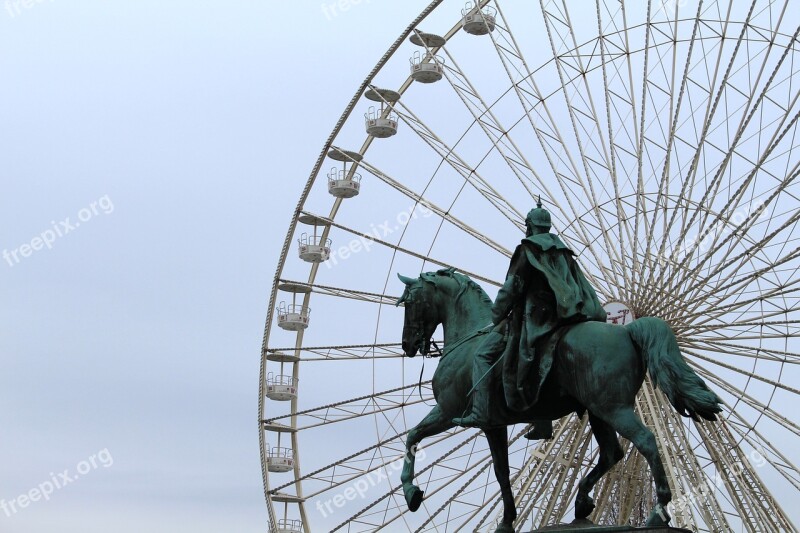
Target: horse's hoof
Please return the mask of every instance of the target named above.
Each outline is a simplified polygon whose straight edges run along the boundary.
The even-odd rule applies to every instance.
[[[670,523],[671,518],[667,511],[666,507],[659,503],[654,507],[645,525],[649,527],[650,526],[666,526]]]
[[[404,491],[406,500],[410,511],[414,512],[418,510],[423,500],[424,492],[416,486],[413,486],[408,489]]]
[[[575,518],[579,520],[587,518],[592,512],[596,508],[592,498],[589,496],[585,496],[579,495],[576,499],[575,506]]]
[[[513,526],[503,523],[500,523],[495,531],[495,533],[515,533]]]

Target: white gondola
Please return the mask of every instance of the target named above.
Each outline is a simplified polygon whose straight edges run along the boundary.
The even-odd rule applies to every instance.
[[[290,472],[294,467],[293,451],[289,448],[277,447],[273,447],[269,452],[267,459],[267,464],[269,472],[280,473]]]
[[[442,79],[444,74],[444,60],[442,57],[428,53],[423,53],[416,51],[410,59],[411,69],[411,77],[416,81],[422,83],[433,83]]]
[[[297,398],[298,392],[298,380],[288,375],[277,375],[271,372],[267,375],[266,391],[266,395],[269,399],[277,401],[289,401]]]
[[[277,318],[279,327],[288,331],[298,331],[306,329],[309,325],[310,313],[310,308],[296,303],[289,304],[285,302],[281,302],[277,309]]]
[[[377,109],[372,105],[365,115],[365,125],[367,133],[377,138],[387,138],[396,134],[398,127],[398,116],[393,112],[385,113],[383,109]]]
[[[334,166],[328,174],[328,187],[329,193],[338,198],[351,198],[358,195],[360,191],[361,174],[352,171],[338,170]]]
[[[319,228],[327,228],[330,223],[326,219],[312,215],[305,214],[298,217],[298,222],[304,224],[313,226],[313,234],[302,233],[298,240],[299,248],[299,255],[302,260],[313,263],[320,263],[329,259],[331,251],[331,240],[324,237],[325,231],[320,235]]]
[[[277,521],[275,529],[276,533],[302,533],[303,529],[302,522],[301,520],[282,519]]]
[[[401,96],[399,92],[392,90],[372,87],[365,92],[365,97],[369,100],[380,103],[380,108],[370,107],[367,113],[365,113],[365,125],[367,133],[377,138],[387,138],[396,134],[398,125],[398,116],[392,112],[392,105],[398,101]]]
[[[343,169],[339,170],[334,166],[328,174],[328,187],[329,193],[335,197],[345,199],[355,197],[360,193],[361,179],[361,175],[355,172],[355,167],[362,159],[361,153],[344,150],[334,147],[328,152],[328,157],[336,161],[342,162]],[[347,163],[353,163],[354,167],[348,170]],[[369,99],[369,91],[367,96]]]
[[[325,261],[330,257],[331,247],[331,240],[315,234],[310,235],[304,232],[298,240],[299,248],[299,255],[302,260],[313,263],[320,263]]]
[[[494,30],[496,25],[496,20],[497,10],[489,6],[487,6],[482,9],[473,2],[467,2],[464,9],[462,9],[462,28],[468,33],[472,35],[486,35]]]

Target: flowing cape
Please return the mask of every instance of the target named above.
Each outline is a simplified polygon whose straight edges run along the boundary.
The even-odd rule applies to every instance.
[[[583,274],[571,251],[555,234],[546,233],[524,238],[514,252],[504,286],[500,290],[492,309],[493,321],[497,324],[510,315],[502,365],[502,380],[506,403],[512,410],[524,410],[536,403],[542,385],[552,367],[555,345],[559,336],[554,334],[561,326],[589,320],[606,321],[606,314],[593,288]]]

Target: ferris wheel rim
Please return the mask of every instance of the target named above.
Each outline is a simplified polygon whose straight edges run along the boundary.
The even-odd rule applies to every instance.
[[[389,58],[385,56],[384,64],[376,66],[349,104],[346,113],[340,119],[325,146],[304,189],[304,194],[295,212],[295,216],[302,211],[311,187],[319,175],[326,153],[332,146],[338,132],[349,117],[363,92],[369,85],[371,81],[381,70]],[[269,331],[272,326],[272,314],[277,295],[277,289],[278,279],[283,271],[288,251],[295,232],[295,221],[293,217],[292,223],[288,232],[275,278],[273,289],[271,293],[265,337],[262,349],[262,374],[260,378],[260,389],[264,386],[263,372],[265,367],[267,346]],[[393,53],[411,32],[415,31],[420,21],[417,21],[410,26],[402,37],[398,39],[393,46]],[[264,411],[263,406],[264,398],[263,391],[260,390],[259,408],[259,420],[260,434],[263,438],[262,424]],[[262,447],[262,468],[265,478],[265,495],[269,501],[267,479],[268,475],[265,470],[263,459],[263,445]],[[431,11],[443,2],[440,0],[429,5],[427,9]],[[314,279],[313,270],[308,283],[313,284]],[[365,152],[368,146],[366,142],[360,153]],[[299,342],[296,349],[304,348]],[[489,0],[480,3],[484,6]],[[297,473],[295,473],[295,482],[297,482]],[[554,57],[549,61],[555,61]],[[271,517],[273,512],[271,508]]]
[[[361,96],[375,77],[412,32],[443,0],[433,0],[411,23],[373,68],[361,84],[341,115],[324,145],[318,158],[304,187],[290,222],[278,262],[268,304],[266,321],[262,344],[260,359],[259,384],[258,419],[259,443],[265,499],[267,503],[272,528],[277,521],[269,486],[269,476],[265,456],[266,446],[263,425],[265,402],[266,355],[277,297],[279,278],[284,268],[296,227],[297,219],[317,178],[327,153],[331,148],[337,135],[355,108]],[[303,504],[300,503],[301,515],[305,515]],[[490,0],[481,0],[484,4]]]

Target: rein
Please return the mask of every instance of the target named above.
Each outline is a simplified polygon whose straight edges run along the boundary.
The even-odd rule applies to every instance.
[[[464,343],[477,337],[489,333],[494,324],[490,324],[485,327],[470,334],[447,346],[445,350],[443,351],[439,348],[435,340],[431,339],[430,343],[438,353],[434,355],[428,354],[424,357],[436,357],[443,358],[455,349]]]
[[[423,356],[423,364],[421,368],[418,385],[418,392],[421,400],[425,403],[425,401],[421,393],[421,387],[423,378],[425,362],[424,364],[425,358],[438,358],[442,359],[456,348],[468,341],[489,332],[493,326],[493,324],[489,324],[484,328],[462,338],[451,346],[446,347],[446,351],[442,351],[438,346],[435,340],[431,339],[429,341],[437,353],[433,355],[427,354]]]

